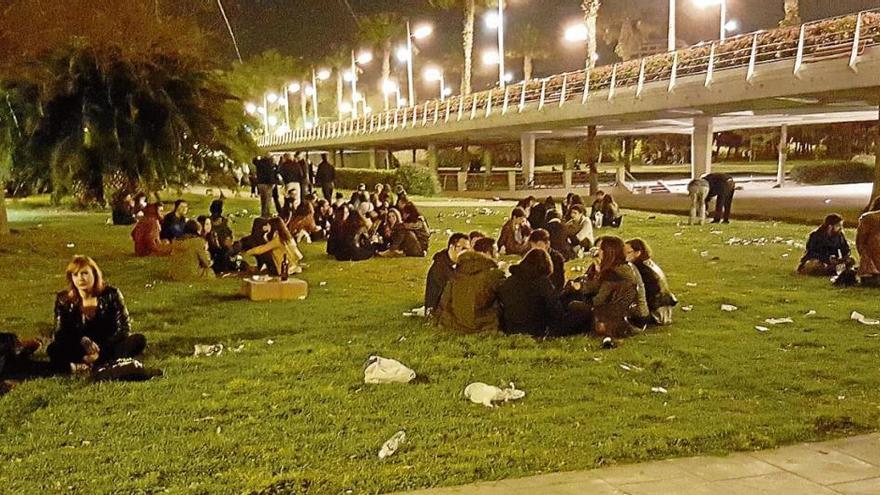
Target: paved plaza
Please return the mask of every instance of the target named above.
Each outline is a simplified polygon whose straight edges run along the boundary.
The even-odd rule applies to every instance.
[[[880,495],[880,434],[876,433],[825,442],[802,444],[772,450],[734,454],[724,457],[694,457],[604,468],[587,471],[560,473],[453,487],[432,489],[410,492],[410,495],[576,495],[757,495],[762,494],[785,495]]]

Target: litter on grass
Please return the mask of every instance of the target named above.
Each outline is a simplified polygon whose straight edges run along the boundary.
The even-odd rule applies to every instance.
[[[697,287],[698,285],[697,283],[689,282],[685,284],[687,285],[685,286],[690,287]]]
[[[379,459],[384,459],[394,454],[399,449],[401,445],[406,439],[405,431],[400,430],[383,444],[378,454]]]
[[[755,329],[760,332],[765,332],[769,331],[769,328],[762,326],[756,326]]]
[[[815,315],[818,313],[814,310],[811,310],[804,314],[804,317],[810,317]]]
[[[218,356],[222,354],[224,350],[224,344],[205,345],[207,344],[195,344],[193,357],[207,357]]]
[[[689,312],[693,310],[693,306],[691,305],[686,305],[688,306],[683,306],[682,305],[681,310],[685,312]]]
[[[415,308],[409,311],[404,312],[402,316],[409,317],[425,317],[425,311],[426,311],[424,306],[420,306],[422,307]]]
[[[864,315],[858,312],[853,311],[851,315],[851,319],[859,322],[865,325],[873,326],[880,325],[880,320],[868,318]]]
[[[770,318],[765,320],[765,322],[771,325],[775,325],[793,323],[795,322],[790,318],[785,317],[787,318]]]
[[[668,390],[663,387],[652,387],[651,390],[653,393],[668,394]]]
[[[733,312],[738,310],[739,308],[733,305],[727,304],[722,304],[720,308],[722,311],[729,312]]]
[[[508,388],[503,389],[480,382],[476,382],[468,385],[464,391],[464,396],[472,402],[478,404],[491,408],[495,407],[495,403],[502,403],[523,398],[526,394],[525,391],[516,389],[514,383],[510,383]]]
[[[369,384],[379,384],[408,383],[416,378],[416,373],[412,370],[398,361],[378,356],[370,356],[364,367],[364,383]]]

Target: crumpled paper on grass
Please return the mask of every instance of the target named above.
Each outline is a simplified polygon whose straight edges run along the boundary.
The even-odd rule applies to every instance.
[[[212,345],[206,344],[195,344],[193,357],[208,357],[219,356],[223,353],[224,349],[224,344],[216,344]]]

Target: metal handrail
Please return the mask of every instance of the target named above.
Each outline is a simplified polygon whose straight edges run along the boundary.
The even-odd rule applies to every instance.
[[[668,81],[668,91],[673,92],[679,78],[691,76],[704,76],[707,88],[712,84],[715,72],[729,69],[747,68],[746,82],[752,83],[756,76],[758,65],[794,59],[793,74],[798,77],[805,63],[811,60],[846,57],[851,70],[858,71],[858,57],[867,47],[880,45],[880,9],[871,9],[857,13],[810,22],[797,27],[781,28],[738,35],[721,42],[715,41],[612,65],[563,73],[540,79],[535,79],[506,86],[503,91],[495,88],[480,92],[447,98],[444,102],[433,100],[408,107],[397,108],[360,117],[325,123],[311,129],[291,131],[281,135],[264,136],[257,140],[260,146],[303,143],[335,137],[334,126],[342,126],[347,136],[389,132],[398,128],[398,116],[402,111],[403,119],[400,128],[426,127],[448,122],[453,114],[456,121],[504,115],[514,109],[519,113],[531,109],[542,110],[548,106],[561,107],[570,102],[587,103],[595,92],[607,90],[610,102],[621,88],[636,88],[636,97],[640,99],[645,84]]]

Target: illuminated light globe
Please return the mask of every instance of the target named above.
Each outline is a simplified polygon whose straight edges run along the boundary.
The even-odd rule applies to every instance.
[[[275,116],[269,116],[268,118],[268,122],[270,126],[274,126],[278,124],[278,118]]]
[[[401,47],[396,50],[396,58],[397,58],[399,62],[404,63],[408,61],[410,57],[409,54],[409,50],[405,47]]]
[[[331,76],[331,71],[328,69],[320,69],[317,73],[316,75],[317,79],[321,81],[325,81],[329,79]]]
[[[355,79],[354,78],[352,71],[348,70],[343,73],[343,78],[345,82],[351,82]]]
[[[731,32],[735,31],[739,29],[739,25],[737,21],[735,20],[731,20],[726,23],[724,27],[726,31]]]
[[[412,34],[413,38],[418,39],[423,39],[429,37],[433,32],[433,26],[429,24],[423,24],[416,27]]]
[[[497,11],[490,11],[485,15],[484,20],[486,27],[490,29],[498,29],[501,24],[501,17]]]
[[[301,90],[301,85],[296,82],[292,82],[294,83],[290,83],[288,87],[288,91],[292,93],[296,93]]]
[[[351,113],[353,109],[353,107],[351,103],[347,102],[342,102],[339,106],[339,108],[340,112],[345,113]]]
[[[257,110],[257,106],[252,103],[248,103],[245,105],[245,109],[246,113],[250,114],[254,114]]]
[[[587,41],[589,32],[586,25],[581,23],[577,23],[566,28],[564,36],[566,41],[574,42]]]
[[[274,104],[278,101],[279,97],[276,93],[271,93],[266,96],[267,101]]]
[[[372,52],[367,51],[363,51],[357,55],[356,60],[357,63],[362,65],[369,64],[373,60],[373,56]]]
[[[483,53],[482,60],[485,65],[497,65],[500,63],[500,59],[499,55],[497,51],[488,51]]]

